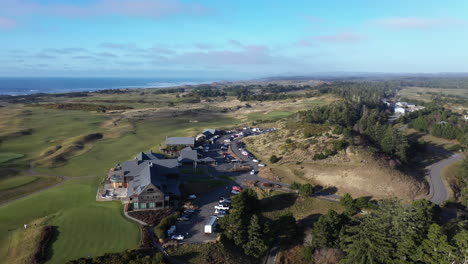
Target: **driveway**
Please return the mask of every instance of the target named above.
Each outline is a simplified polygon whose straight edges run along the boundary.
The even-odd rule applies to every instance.
[[[442,179],[442,170],[447,166],[455,162],[463,160],[465,156],[458,154],[452,154],[450,157],[433,164],[429,168],[429,173],[430,193],[431,201],[437,204],[441,204],[448,199],[448,195],[447,188],[444,183]]]

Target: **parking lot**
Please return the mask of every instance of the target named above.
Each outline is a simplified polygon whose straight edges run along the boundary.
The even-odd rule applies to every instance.
[[[204,233],[204,226],[210,217],[214,215],[215,207],[218,203],[221,197],[231,197],[232,186],[248,187],[243,184],[246,181],[272,182],[272,181],[260,178],[255,174],[251,174],[250,171],[244,172],[233,172],[232,169],[236,166],[246,165],[251,166],[257,173],[258,171],[260,162],[253,162],[254,157],[242,154],[237,144],[244,136],[242,135],[235,137],[232,136],[243,132],[244,134],[251,135],[259,134],[259,132],[255,132],[250,129],[242,129],[242,130],[227,134],[220,137],[210,146],[210,151],[203,154],[216,160],[217,164],[210,173],[213,177],[220,179],[225,179],[225,176],[232,177],[234,180],[227,182],[226,186],[218,188],[200,196],[195,199],[195,204],[199,207],[188,221],[177,221],[175,234],[179,234],[184,236],[182,243],[200,243],[214,240],[217,236],[217,233],[209,234]],[[224,144],[228,144],[229,147],[235,155],[242,159],[237,163],[233,163],[222,154],[227,152],[222,148]],[[223,141],[233,138],[229,144]],[[276,184],[284,185],[281,182]],[[221,178],[217,177],[224,176]]]

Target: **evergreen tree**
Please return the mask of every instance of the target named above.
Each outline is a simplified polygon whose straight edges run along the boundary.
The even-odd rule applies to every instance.
[[[321,216],[318,221],[314,224],[312,232],[312,239],[311,244],[314,249],[323,248],[339,248],[340,238],[340,234],[342,229],[346,222],[346,217],[340,215],[333,210],[329,210],[327,214]]]
[[[262,228],[259,222],[259,219],[257,215],[253,215],[251,219],[250,224],[248,228],[248,241],[243,245],[244,253],[253,257],[258,258],[262,257],[268,250],[268,245],[266,244],[264,235],[262,232]]]
[[[442,232],[442,227],[436,224],[432,224],[429,229],[426,240],[425,238],[422,243],[418,250],[419,261],[420,260],[428,264],[451,263],[455,260],[454,248],[449,244],[447,240],[447,236]]]

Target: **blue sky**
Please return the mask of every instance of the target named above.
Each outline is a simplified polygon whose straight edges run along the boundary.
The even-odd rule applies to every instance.
[[[0,15],[0,76],[82,76],[247,78],[277,75],[299,75],[329,72],[425,72],[468,72],[468,1],[458,0],[445,1],[415,0],[372,1],[368,0],[341,1],[335,0],[321,1],[239,0],[233,1],[197,0],[1,0]]]

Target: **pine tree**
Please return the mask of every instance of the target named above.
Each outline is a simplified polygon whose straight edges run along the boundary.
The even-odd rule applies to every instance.
[[[248,228],[248,241],[243,245],[244,253],[248,255],[252,256],[256,258],[260,258],[262,256],[266,253],[268,249],[268,245],[266,244],[264,236],[262,232],[262,228],[259,222],[259,219],[257,215],[253,215],[251,219],[250,224]]]
[[[422,243],[418,250],[419,261],[420,260],[428,264],[451,263],[455,260],[454,248],[449,244],[447,240],[447,236],[442,232],[442,228],[436,224],[432,224],[429,228],[428,234],[426,239]]]

